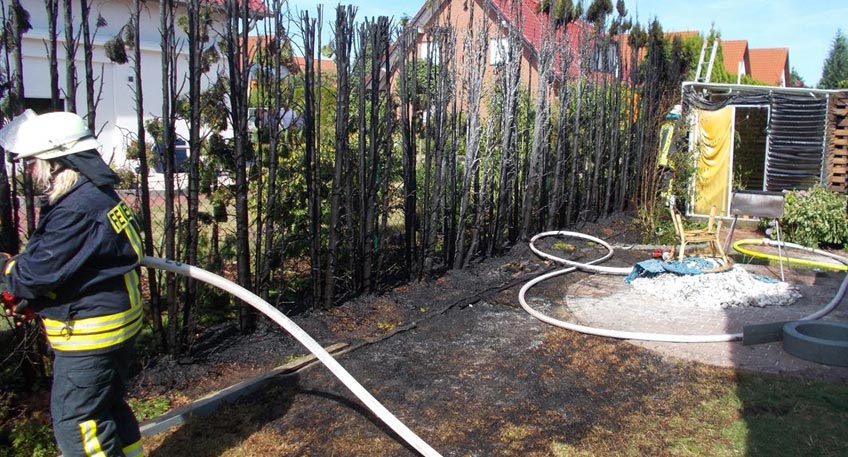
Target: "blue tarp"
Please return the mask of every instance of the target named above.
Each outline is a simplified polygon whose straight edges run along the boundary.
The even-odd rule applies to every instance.
[[[697,257],[688,257],[681,261],[664,261],[657,259],[652,259],[643,261],[636,264],[631,272],[624,281],[629,284],[635,279],[641,277],[653,277],[663,273],[672,273],[680,275],[694,275],[701,274],[707,269],[717,268],[717,263],[708,259]]]

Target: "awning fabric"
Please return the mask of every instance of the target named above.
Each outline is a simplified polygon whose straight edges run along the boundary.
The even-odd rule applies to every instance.
[[[712,206],[716,205],[718,214],[726,214],[728,207],[728,194],[732,133],[733,107],[726,107],[715,111],[698,111],[698,137],[697,141],[698,153],[697,171],[695,181],[695,198],[694,213],[699,214],[709,214]]]

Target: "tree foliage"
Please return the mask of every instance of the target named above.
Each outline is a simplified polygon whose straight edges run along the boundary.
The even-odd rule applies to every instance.
[[[803,78],[794,66],[793,68],[792,66],[790,74],[790,80],[789,87],[807,87],[806,83]]]
[[[848,88],[848,40],[841,30],[838,30],[830,49],[828,56],[825,61],[823,67],[821,80],[819,82],[818,87],[824,89],[835,89]]]

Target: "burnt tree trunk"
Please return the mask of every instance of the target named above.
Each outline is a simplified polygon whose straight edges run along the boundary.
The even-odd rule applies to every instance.
[[[198,244],[199,226],[198,222],[199,202],[201,131],[201,113],[200,109],[201,91],[201,79],[203,72],[201,60],[205,42],[203,38],[204,34],[201,12],[204,0],[188,0],[186,4],[188,24],[188,67],[189,136],[187,216],[185,236],[185,262],[190,265],[198,265]],[[184,278],[184,288],[181,339],[181,345],[188,345],[194,332],[194,314],[197,298],[197,282],[191,278]]]
[[[320,303],[321,266],[320,253],[321,249],[320,198],[319,165],[317,144],[320,140],[317,132],[319,121],[317,117],[316,86],[315,77],[316,71],[314,61],[315,50],[316,20],[309,17],[308,13],[304,13],[301,17],[304,40],[304,130],[305,146],[304,165],[306,186],[307,190],[306,197],[308,220],[308,234],[310,242],[311,293],[314,303]]]
[[[258,277],[258,286],[263,299],[269,300],[269,290],[271,286],[271,272],[276,259],[280,258],[281,254],[275,251],[275,242],[278,238],[276,224],[282,208],[278,201],[277,178],[279,171],[279,150],[281,146],[281,127],[282,115],[290,104],[284,105],[283,100],[282,74],[283,68],[282,53],[286,32],[282,26],[283,20],[281,11],[282,1],[275,0],[271,8],[277,13],[272,25],[266,24],[266,31],[265,38],[267,46],[265,69],[270,76],[266,89],[272,96],[270,122],[267,127],[269,144],[268,171],[268,192],[266,196],[266,210],[268,215],[264,226],[265,234],[264,239],[263,260]],[[285,101],[290,102],[292,89],[287,89]]]
[[[404,220],[403,260],[404,270],[410,278],[416,276],[414,268],[415,263],[416,229],[417,222],[416,211],[417,190],[416,171],[416,142],[415,125],[417,114],[417,56],[416,45],[417,29],[406,28],[400,40],[401,53],[404,57],[399,60],[400,88],[400,120],[402,143],[402,169]],[[411,56],[411,67],[408,57]]]
[[[84,66],[86,98],[86,119],[88,123],[89,130],[96,133],[96,110],[98,99],[95,93],[95,79],[93,64],[93,34],[91,30],[90,18],[91,8],[91,0],[80,0],[81,22],[81,30],[83,43]]]
[[[44,0],[48,26],[48,37],[45,43],[48,61],[50,78],[50,92],[51,106],[54,111],[61,111],[62,109],[60,86],[58,68],[58,32],[57,25],[59,10],[59,0]]]
[[[478,29],[474,27],[473,9],[470,19],[469,29],[465,35],[463,46],[464,63],[462,77],[468,118],[465,125],[465,144],[466,152],[464,160],[464,171],[461,182],[460,195],[460,201],[458,210],[456,252],[453,263],[455,268],[464,268],[467,258],[472,252],[466,245],[466,233],[469,220],[472,216],[470,210],[472,203],[472,187],[479,177],[481,140],[481,108],[483,84],[483,76],[486,66],[486,55],[489,38],[489,26],[488,15],[483,18],[482,26]],[[478,193],[476,199],[481,197]]]
[[[497,187],[497,199],[495,207],[495,216],[489,249],[489,256],[501,251],[505,244],[504,236],[506,232],[511,232],[511,215],[513,211],[514,188],[518,175],[518,169],[516,144],[520,73],[520,53],[521,46],[520,31],[516,28],[510,31],[509,36],[506,60],[503,64],[502,75],[499,82],[503,99],[500,126],[500,164],[499,168],[500,176]]]
[[[21,46],[23,34],[30,29],[29,14],[18,0],[13,0],[11,11],[11,33],[16,44],[12,47],[13,53],[12,57],[11,80],[10,109],[13,115],[20,115],[25,109],[24,103],[25,95],[23,57]],[[23,173],[22,176],[27,225],[26,232],[29,237],[35,229],[35,215],[36,211],[32,178],[30,173]],[[17,253],[20,247],[20,242],[16,231],[10,241],[11,250],[5,252]],[[15,198],[13,217],[17,217],[17,203]],[[17,192],[10,188],[8,193],[10,197]],[[4,165],[3,174],[7,171]],[[10,223],[9,227],[17,227]]]
[[[134,99],[136,111],[136,123],[139,171],[139,182],[141,198],[141,211],[143,222],[145,256],[154,256],[153,237],[151,220],[148,155],[144,122],[144,112],[142,74],[142,64],[140,34],[140,17],[144,7],[144,0],[134,0],[131,21],[133,32],[133,51]],[[167,349],[167,337],[163,328],[161,311],[161,299],[156,269],[148,267],[147,271],[148,285],[150,293],[150,308],[153,324],[154,334],[161,350]]]
[[[247,124],[248,112],[247,88],[249,83],[250,63],[248,58],[247,33],[251,26],[249,10],[249,2],[234,0],[226,0],[225,5],[227,16],[224,29],[224,39],[226,43],[231,109],[230,119],[234,135],[233,141],[235,157],[236,243],[237,273],[239,284],[249,290],[252,290],[249,232],[248,183],[247,174],[247,154],[249,143]],[[256,312],[249,305],[242,303],[239,309],[239,325],[242,333],[252,333],[256,326]]]
[[[165,205],[164,224],[165,258],[176,259],[176,224],[174,210],[175,190],[174,186],[175,162],[175,102],[177,97],[176,90],[176,64],[177,46],[175,34],[174,0],[166,0],[161,3],[160,20],[162,79],[162,137],[159,145],[164,169],[164,185]],[[174,273],[165,273],[166,297],[168,312],[168,349],[175,358],[181,353],[180,336],[180,317],[177,293],[177,279]]]
[[[352,39],[355,33],[354,24],[354,9],[350,6],[345,7],[339,6],[336,11],[335,34],[335,61],[338,78],[337,83],[337,102],[335,138],[335,154],[333,180],[331,189],[328,245],[327,250],[327,265],[325,270],[324,289],[324,307],[329,308],[333,303],[335,292],[336,273],[338,268],[340,236],[340,223],[342,199],[342,192],[344,188],[345,156],[349,154],[348,126],[350,122],[350,62]]]
[[[544,174],[541,169],[543,159],[546,154],[547,145],[549,140],[549,122],[548,89],[550,72],[553,61],[553,45],[552,36],[548,33],[542,45],[538,61],[539,77],[535,105],[535,117],[533,129],[534,133],[525,183],[522,210],[522,222],[520,232],[520,238],[527,241],[535,227],[533,219],[533,214],[544,214],[544,210],[537,205],[536,197],[543,185]]]
[[[65,50],[66,77],[65,92],[66,105],[65,110],[71,112],[77,113],[76,98],[76,90],[78,85],[76,65],[76,57],[78,37],[74,32],[74,25],[75,23],[73,11],[73,0],[62,0],[64,16],[65,38],[64,46]]]

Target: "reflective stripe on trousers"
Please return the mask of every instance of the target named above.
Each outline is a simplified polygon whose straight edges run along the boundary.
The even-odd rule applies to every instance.
[[[61,451],[65,457],[88,457],[141,456],[142,452],[138,423],[124,398],[127,373],[132,354],[131,341],[124,346],[104,354],[77,356],[68,356],[57,353],[54,362],[54,377],[51,395],[51,414],[53,419],[54,433]]]

